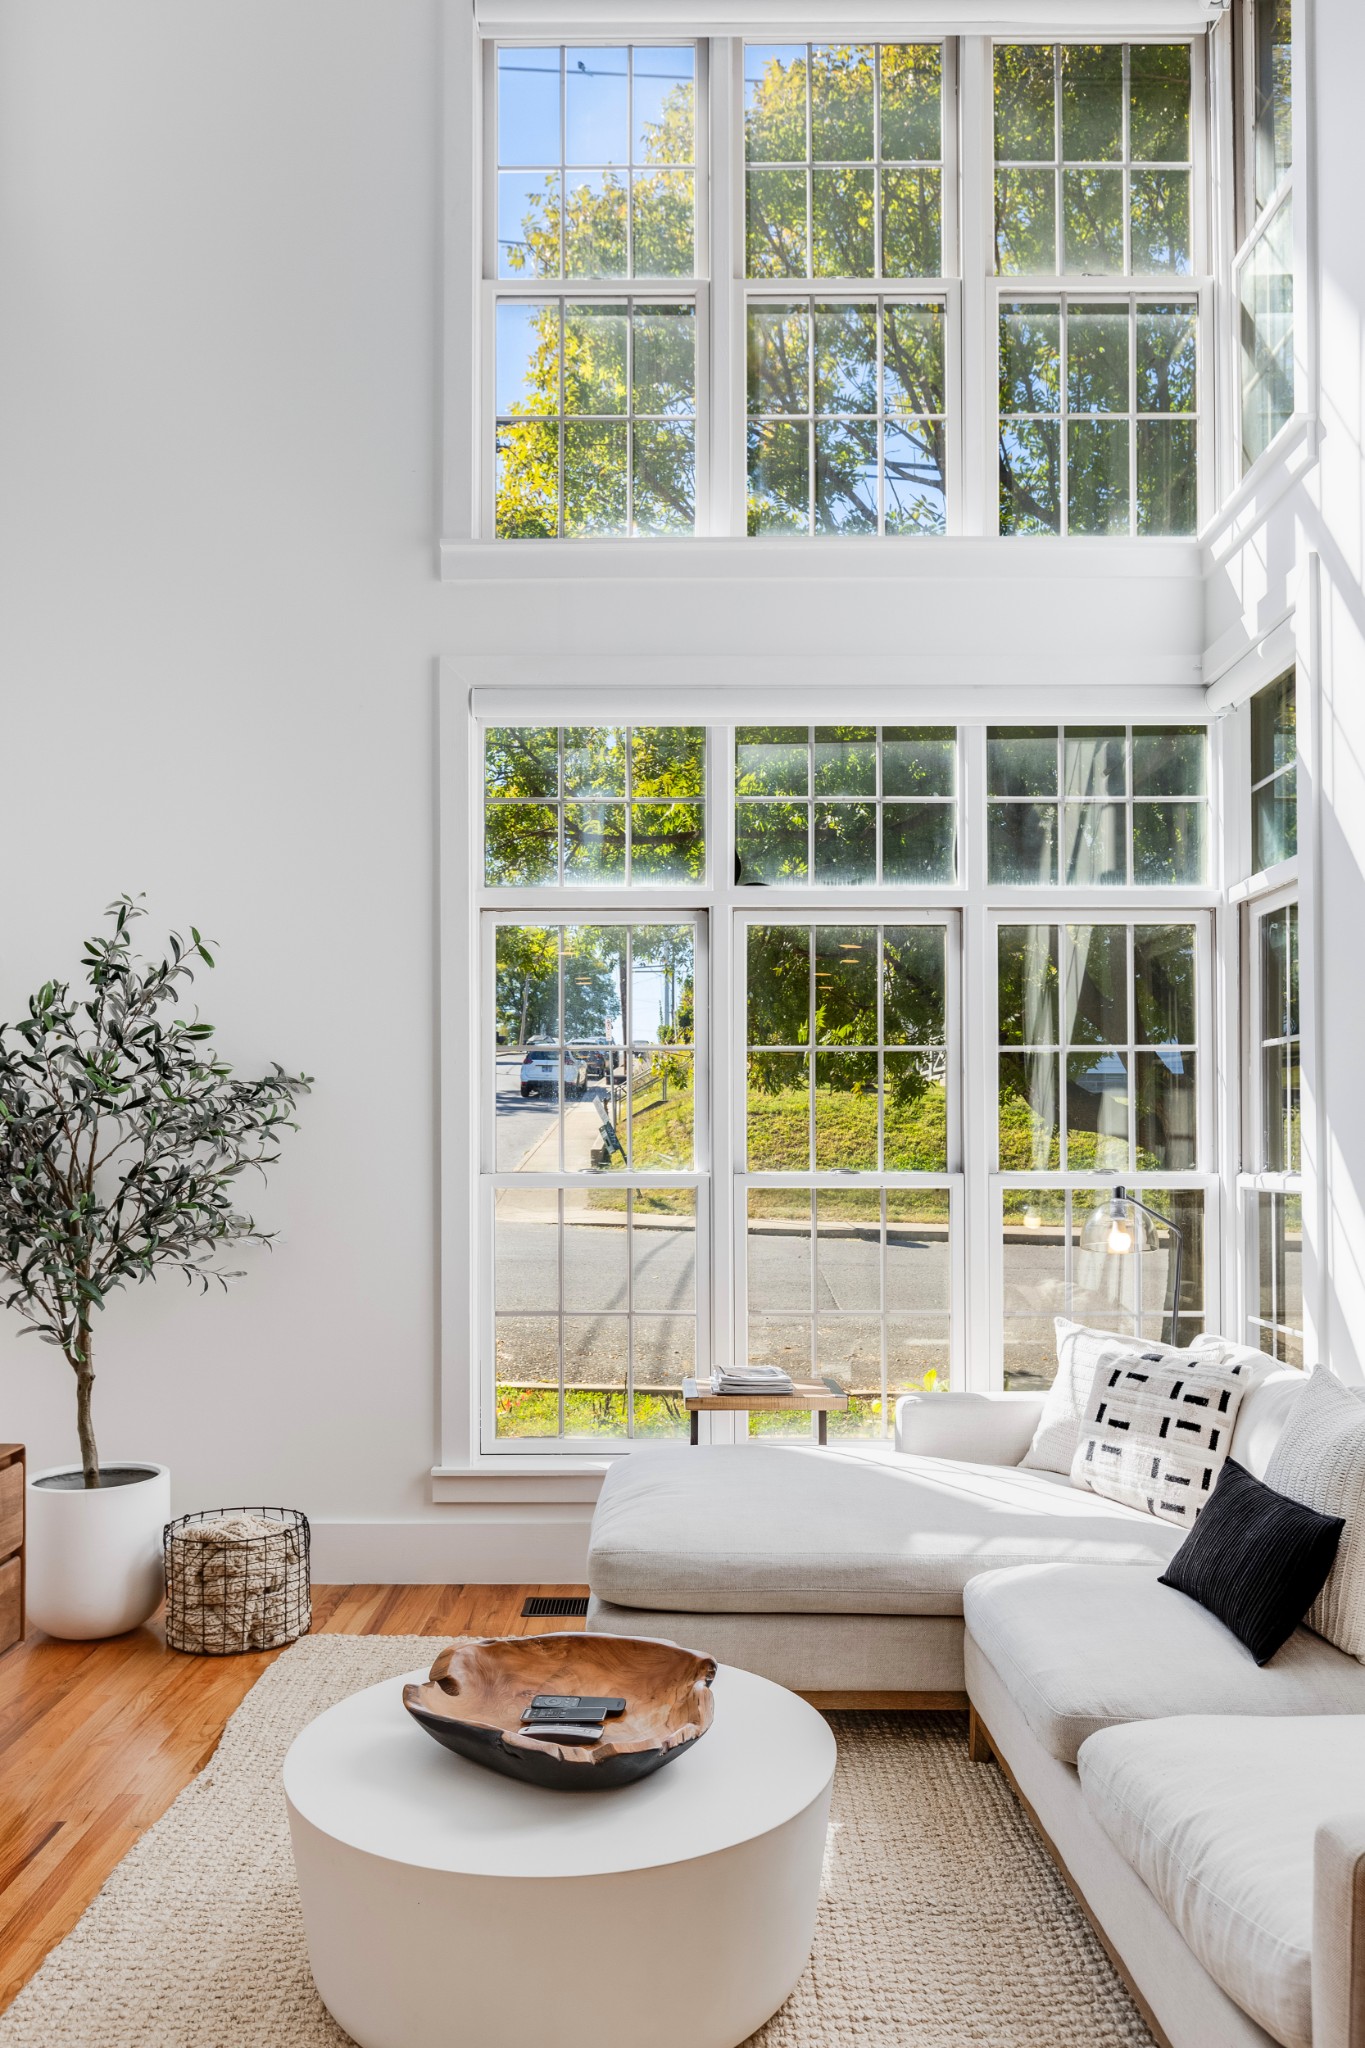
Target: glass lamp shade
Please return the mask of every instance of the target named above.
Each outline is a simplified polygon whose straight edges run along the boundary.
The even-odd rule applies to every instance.
[[[1082,1228],[1079,1243],[1083,1251],[1109,1256],[1124,1256],[1139,1248],[1152,1249],[1156,1235],[1152,1221],[1125,1201],[1112,1200],[1098,1205],[1090,1211]]]

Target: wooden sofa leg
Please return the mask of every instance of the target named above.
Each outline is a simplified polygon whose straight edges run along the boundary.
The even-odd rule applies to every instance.
[[[988,1762],[993,1760],[993,1750],[989,1736],[974,1707],[969,1706],[968,1744],[968,1759],[975,1762]]]

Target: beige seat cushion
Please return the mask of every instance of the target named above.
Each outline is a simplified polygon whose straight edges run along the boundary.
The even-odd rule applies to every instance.
[[[1310,1719],[1181,1717],[1107,1729],[1084,1742],[1077,1761],[1086,1802],[1115,1845],[1152,1891],[1193,1953],[1229,1996],[1288,2048],[1311,2048],[1312,2028],[1310,2004],[1314,1841],[1317,1825],[1341,1812],[1365,1780],[1365,1720],[1345,1715]]]
[[[1182,1533],[1144,1514],[1082,1492],[1055,1474],[907,1455],[753,1445],[695,1447],[676,1445],[639,1451],[608,1474],[593,1518],[587,1575],[594,1595],[615,1605],[683,1612],[962,1614],[962,1588],[974,1574],[1008,1564],[1059,1558],[1164,1566]]]
[[[963,1595],[968,1635],[1014,1698],[1037,1741],[1059,1761],[1074,1763],[1080,1744],[1099,1729],[1117,1724],[1187,1714],[1272,1715],[1365,1714],[1365,1667],[1301,1627],[1267,1665],[1259,1669],[1238,1639],[1200,1605],[1159,1582],[1156,1571],[1105,1566],[1047,1564],[977,1577]]]

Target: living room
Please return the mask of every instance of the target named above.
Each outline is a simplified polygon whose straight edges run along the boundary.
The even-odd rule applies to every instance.
[[[0,334],[6,746],[0,1007],[0,2048],[522,2048],[845,2047],[1365,2048],[1365,1107],[1357,1077],[1365,930],[1365,259],[1355,122],[1365,19],[1337,0],[460,0],[0,0]]]

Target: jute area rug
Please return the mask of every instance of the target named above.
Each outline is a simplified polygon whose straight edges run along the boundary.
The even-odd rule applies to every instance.
[[[840,1753],[817,1934],[811,1962],[789,2002],[753,2039],[753,2048],[1153,2048],[1149,2034],[996,1767],[968,1762],[961,1716],[832,1715]],[[290,1740],[315,1715],[352,1692],[431,1661],[438,1638],[323,1635],[303,1639],[266,1672],[231,1719],[213,1760],[120,1864],[72,1934],[56,1949],[0,2021],[0,2048],[345,2048],[348,2039],[317,2000],[308,1969],[279,1774]]]

